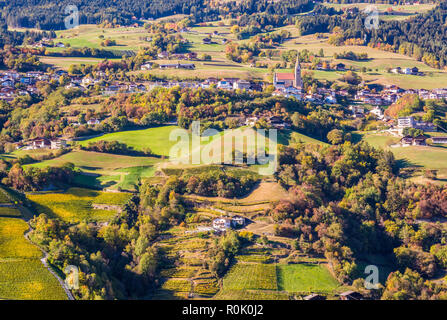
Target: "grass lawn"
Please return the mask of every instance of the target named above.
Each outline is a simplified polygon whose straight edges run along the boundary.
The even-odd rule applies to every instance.
[[[290,265],[277,265],[278,286],[280,290],[284,290],[288,292],[314,292],[331,293],[339,286],[338,282],[334,279],[325,266],[313,264],[292,264]]]
[[[158,127],[140,130],[124,131],[107,134],[102,136],[79,142],[79,144],[85,146],[90,142],[101,141],[101,140],[108,141],[115,140],[133,147],[137,150],[141,150],[149,147],[154,154],[168,156],[170,148],[175,145],[176,141],[169,141],[170,132],[180,127],[174,126],[161,126],[163,127]]]
[[[51,273],[47,270],[39,260],[42,256],[42,252],[24,238],[24,234],[28,229],[28,225],[22,220],[14,218],[0,218],[0,299],[21,299],[44,300],[48,299],[57,300],[64,300],[67,298],[61,286]]]
[[[442,170],[447,169],[447,148],[440,146],[435,147],[427,146],[391,147],[389,145],[398,142],[400,138],[384,134],[369,133],[357,132],[363,140],[375,147],[390,150],[395,156],[396,160],[400,160],[400,167],[422,167],[427,169]]]
[[[86,151],[73,151],[59,157],[44,161],[27,165],[40,168],[50,166],[59,166],[70,161],[83,172],[75,177],[75,182],[83,186],[94,188],[104,188],[115,189],[119,187],[125,190],[132,190],[134,184],[138,183],[138,179],[151,176],[155,170],[153,166],[161,160],[150,157],[136,157]]]

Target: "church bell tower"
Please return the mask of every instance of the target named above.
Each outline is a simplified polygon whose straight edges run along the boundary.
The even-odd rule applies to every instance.
[[[297,56],[295,68],[295,74],[294,87],[301,90],[303,86],[302,80],[301,77],[301,68],[299,60],[299,53],[297,50]]]

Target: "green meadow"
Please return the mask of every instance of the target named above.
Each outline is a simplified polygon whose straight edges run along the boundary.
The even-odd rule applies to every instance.
[[[333,293],[339,286],[338,282],[334,279],[325,266],[314,264],[291,264],[289,265],[277,265],[278,286],[280,290],[284,290],[288,292],[299,292],[308,293],[312,292]]]

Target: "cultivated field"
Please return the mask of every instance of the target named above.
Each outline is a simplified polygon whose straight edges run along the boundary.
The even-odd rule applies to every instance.
[[[47,270],[39,260],[42,256],[42,252],[24,238],[24,234],[28,229],[28,225],[22,220],[15,218],[0,218],[0,299],[28,299],[45,300],[50,299],[61,300],[67,298],[61,286],[51,273]]]
[[[126,202],[132,196],[128,193],[118,193],[95,191],[87,189],[77,188],[71,188],[64,192],[27,194],[27,198],[31,200],[38,214],[44,213],[51,217],[56,217],[68,222],[91,221],[106,221],[116,214],[116,210]],[[101,208],[95,209],[94,205],[102,205]]]

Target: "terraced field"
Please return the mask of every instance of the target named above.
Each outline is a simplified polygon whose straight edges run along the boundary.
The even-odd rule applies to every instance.
[[[43,265],[40,260],[42,253],[37,247],[33,245],[24,238],[24,233],[28,230],[28,226],[23,220],[15,218],[0,218],[0,298],[5,299],[28,299],[45,300],[50,299],[61,300],[67,298],[64,291],[58,282],[54,277]]]
[[[181,299],[194,297],[201,298],[208,298],[213,296],[219,291],[219,285],[217,277],[207,270],[203,265],[208,261],[207,252],[207,248],[213,239],[203,238],[197,234],[187,234],[185,229],[180,227],[175,227],[166,231],[163,235],[167,239],[159,241],[159,248],[169,262],[164,265],[160,273],[163,282],[160,288],[156,293],[156,297],[160,299]],[[189,225],[193,228],[194,222],[190,221]]]

